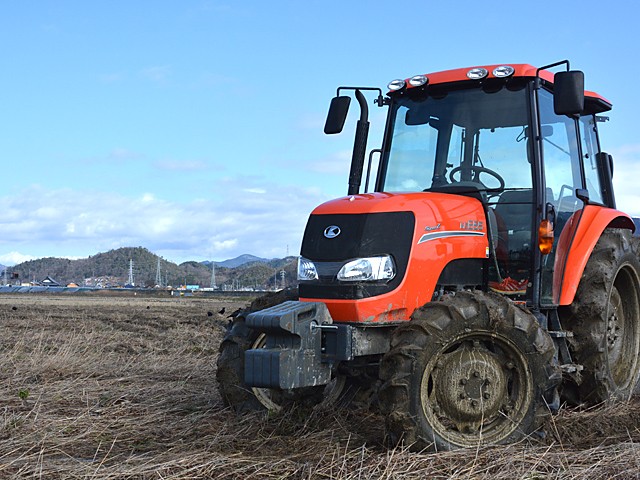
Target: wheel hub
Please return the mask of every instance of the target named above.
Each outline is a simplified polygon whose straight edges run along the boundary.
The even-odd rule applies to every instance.
[[[444,411],[451,418],[458,422],[481,423],[483,419],[487,419],[493,417],[504,403],[507,390],[507,381],[504,373],[503,366],[491,352],[478,348],[462,349],[446,356],[445,360],[438,361],[434,370],[435,384],[435,398],[439,409]]]

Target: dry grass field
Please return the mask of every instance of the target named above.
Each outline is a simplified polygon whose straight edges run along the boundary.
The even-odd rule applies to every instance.
[[[375,412],[347,408],[318,411],[296,409],[280,414],[252,414],[237,416],[224,408],[217,392],[215,377],[217,351],[227,318],[217,312],[224,306],[228,313],[247,303],[243,300],[224,298],[112,296],[58,295],[0,295],[0,357],[2,361],[0,396],[0,478],[175,479],[209,478],[224,479],[410,479],[414,478],[455,479],[581,479],[640,478],[640,401],[585,412],[563,411],[550,420],[546,437],[523,444],[432,454],[417,454],[401,449],[389,450],[384,447],[382,420]]]

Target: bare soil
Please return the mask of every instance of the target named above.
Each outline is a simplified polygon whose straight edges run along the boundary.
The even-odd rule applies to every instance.
[[[278,414],[255,413],[238,416],[224,408],[216,388],[215,373],[218,348],[230,312],[247,304],[246,300],[230,298],[0,294],[0,478],[190,479],[194,478],[393,479],[431,478],[440,479],[571,479],[640,478],[640,400],[583,411],[563,410],[546,425],[546,436],[515,445],[437,453],[416,454],[400,448],[386,449],[381,417],[375,411],[356,407],[325,410],[297,409]]]

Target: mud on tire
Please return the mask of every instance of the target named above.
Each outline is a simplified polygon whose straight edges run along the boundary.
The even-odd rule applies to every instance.
[[[637,255],[637,239],[631,236],[631,231],[623,229],[606,229],[594,248],[585,268],[572,305],[559,310],[561,321],[564,328],[573,332],[573,337],[569,338],[571,353],[575,362],[583,365],[582,380],[572,393],[571,400],[588,406],[611,400],[626,400],[631,396],[640,376],[640,265]]]
[[[391,349],[382,359],[380,370],[382,384],[379,395],[388,437],[392,444],[404,443],[414,449],[448,450],[461,447],[514,442],[537,430],[548,413],[544,395],[552,396],[561,376],[553,363],[554,343],[533,316],[497,294],[477,292],[461,292],[442,301],[429,303],[414,313],[410,322],[398,328],[392,338]]]

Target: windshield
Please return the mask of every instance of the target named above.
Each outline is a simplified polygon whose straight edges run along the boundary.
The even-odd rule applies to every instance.
[[[517,89],[503,87],[489,91],[477,88],[437,93],[432,91],[421,97],[400,96],[394,100],[390,114],[390,130],[387,134],[387,163],[382,175],[381,190],[391,192],[406,192],[430,190],[445,191],[453,186],[458,190],[486,190],[490,192],[532,188],[532,168],[529,159],[528,94],[522,83]]]

